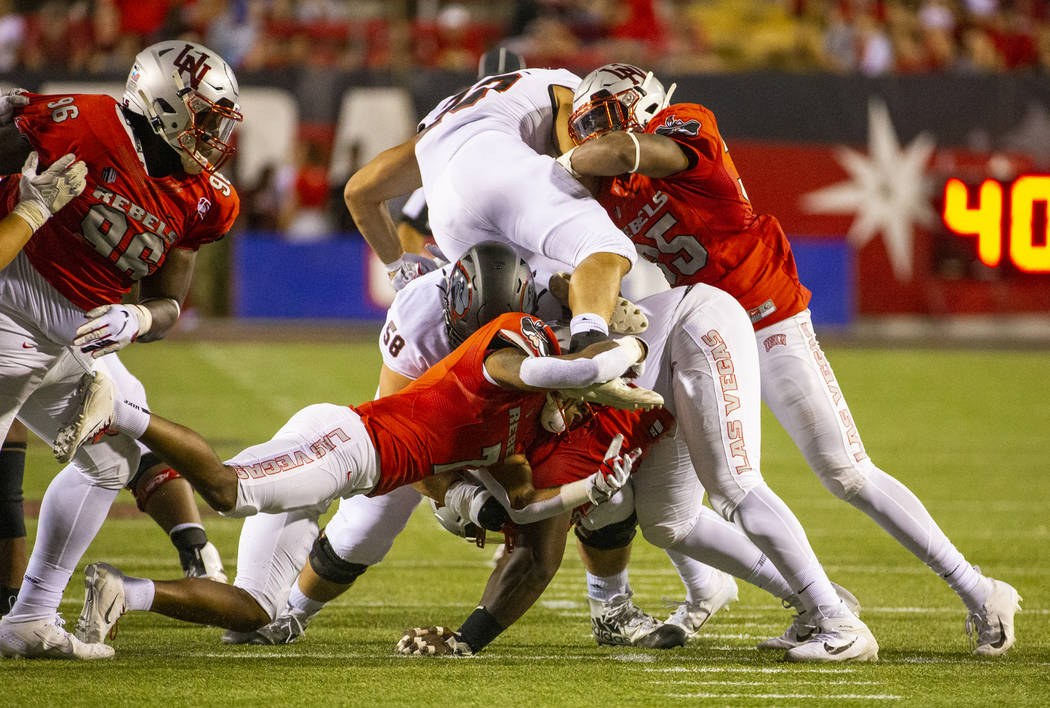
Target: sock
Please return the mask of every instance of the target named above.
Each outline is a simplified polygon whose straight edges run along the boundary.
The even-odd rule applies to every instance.
[[[715,569],[679,552],[671,549],[664,549],[667,554],[686,588],[686,601],[691,603],[700,601],[709,597],[714,594],[708,590],[715,576]]]
[[[710,508],[703,506],[693,527],[687,535],[667,551],[670,556],[672,552],[714,567],[769,592],[782,601],[793,594],[790,586],[773,564],[738,527],[724,519]]]
[[[734,517],[751,540],[771,561],[799,597],[806,611],[837,617],[843,605],[816,557],[798,520],[784,502],[764,483],[750,490],[735,510]],[[820,608],[825,608],[833,614],[823,613]]]
[[[307,620],[315,615],[325,606],[326,602],[314,600],[305,595],[300,588],[297,580],[292,586],[287,602],[287,606],[291,614],[295,614]]]
[[[128,611],[147,611],[151,609],[155,594],[155,585],[153,580],[142,578],[125,576],[124,582],[125,600],[125,606]]]
[[[971,611],[978,611],[992,589],[980,573],[970,565],[938,526],[920,500],[904,485],[880,469],[874,468],[869,474],[866,482],[848,501],[875,521],[895,539],[945,580]]]
[[[150,419],[150,412],[146,409],[128,401],[117,399],[115,403],[112,425],[114,429],[135,439],[141,437],[148,427]]]
[[[626,569],[618,573],[608,576],[596,576],[587,571],[588,596],[592,599],[604,602],[610,602],[615,596],[629,594],[630,592],[628,571]]]
[[[569,349],[570,353],[581,351],[591,344],[608,339],[608,324],[605,319],[593,313],[582,313],[572,318],[570,322],[570,331],[571,335]]]
[[[196,565],[203,565],[200,558],[200,550],[207,542],[207,535],[202,525],[195,523],[185,523],[174,526],[168,534],[178,552],[181,566],[185,572]]]
[[[76,566],[99,530],[118,491],[97,486],[87,477],[72,466],[66,466],[52,481],[45,493],[41,506],[36,538],[21,590],[8,618],[19,621],[50,619],[56,615],[65,588]]]
[[[5,442],[0,450],[0,538],[21,538],[26,536],[24,516],[22,483],[24,475],[26,451],[26,442]]]

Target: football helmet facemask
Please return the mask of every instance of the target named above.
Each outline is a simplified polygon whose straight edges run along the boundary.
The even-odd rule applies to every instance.
[[[653,116],[668,106],[676,84],[665,90],[661,82],[654,77],[652,72],[646,72],[634,65],[613,63],[602,66],[585,76],[574,94],[569,126],[570,137],[578,145],[589,139],[611,131],[642,131]]]
[[[446,280],[443,305],[447,333],[451,343],[456,346],[492,319],[507,312],[521,312],[531,314],[535,311],[537,298],[533,274],[527,263],[509,246],[495,241],[485,241],[470,248],[453,266]]]
[[[123,103],[126,108],[145,117],[153,131],[179,154],[185,170],[192,173],[217,171],[236,151],[230,142],[235,125],[243,119],[237,102],[239,89],[233,69],[215,52],[195,42],[172,40],[156,43],[142,50],[136,57],[125,87]]]

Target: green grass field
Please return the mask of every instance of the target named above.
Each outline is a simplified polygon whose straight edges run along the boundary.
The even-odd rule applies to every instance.
[[[828,353],[874,461],[914,490],[960,549],[989,573],[1013,583],[1024,597],[1015,650],[996,660],[977,660],[968,653],[963,607],[948,587],[865,517],[825,492],[771,416],[764,421],[764,475],[800,517],[830,575],[861,598],[863,616],[881,643],[879,664],[810,667],[784,664],[779,653],[755,650],[757,640],[782,632],[791,616],[762,592],[741,585],[740,601],[708,623],[705,634],[682,649],[667,651],[596,647],[590,633],[582,568],[571,547],[559,574],[537,606],[478,657],[467,659],[402,658],[392,652],[403,629],[422,624],[457,625],[474,608],[488,574],[492,548],[480,550],[441,531],[426,509],[420,509],[386,561],[367,572],[348,593],[322,613],[299,643],[282,647],[229,647],[219,643],[220,630],[189,625],[146,613],[127,614],[120,623],[116,659],[99,663],[0,661],[0,705],[348,705],[661,706],[704,703],[723,705],[852,705],[901,703],[916,705],[1047,705],[1050,701],[1050,515],[1050,401],[1046,384],[1047,352],[830,349]],[[372,396],[379,367],[374,344],[202,343],[179,341],[131,347],[122,358],[146,385],[153,410],[197,428],[224,456],[266,439],[300,406],[318,401],[359,402]],[[180,575],[176,554],[161,531],[147,517],[122,515],[107,522],[83,561],[111,561],[130,573],[163,579]],[[630,570],[638,604],[663,617],[665,599],[681,599],[682,588],[665,556],[638,537]],[[43,445],[31,443],[26,499],[39,499],[57,467]],[[205,524],[233,574],[239,523],[208,513]],[[74,622],[83,599],[82,574],[78,569],[61,608],[68,622]],[[133,504],[124,492],[117,502]]]

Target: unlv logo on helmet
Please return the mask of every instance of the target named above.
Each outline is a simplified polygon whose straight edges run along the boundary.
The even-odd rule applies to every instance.
[[[201,81],[206,73],[211,69],[210,65],[206,63],[210,57],[205,53],[201,52],[196,59],[189,53],[194,49],[190,44],[186,44],[173,63],[181,72],[187,75],[191,86],[195,90],[197,90]]]
[[[637,67],[629,64],[609,64],[602,68],[620,79],[631,80],[636,84],[642,83],[646,78],[646,73],[642,71]]]

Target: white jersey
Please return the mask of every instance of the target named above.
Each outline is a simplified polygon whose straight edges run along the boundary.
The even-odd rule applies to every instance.
[[[417,379],[431,366],[452,351],[444,320],[442,289],[452,265],[447,265],[437,270],[432,271],[413,280],[397,294],[387,313],[386,321],[379,337],[379,345],[384,365],[393,371],[410,379]]]
[[[440,102],[420,123],[420,129],[426,129],[417,146],[420,168],[426,182],[426,174],[441,170],[452,156],[466,141],[483,132],[492,131],[504,133],[521,141],[539,154],[558,155],[554,139],[554,113],[550,88],[554,84],[574,91],[581,81],[580,77],[564,69],[529,69],[510,74],[484,78],[465,90]]]
[[[632,241],[612,223],[608,215],[584,187],[553,159],[558,152],[554,134],[555,109],[551,92],[552,85],[573,90],[581,80],[569,71],[536,69],[485,78],[459,94],[445,100],[424,119],[425,130],[414,147],[429,210],[430,226],[436,243],[450,260],[456,260],[475,244],[488,239],[514,245],[530,263],[532,254],[540,254],[560,264],[559,270],[573,271],[583,260],[596,253],[617,253],[633,264],[638,257]]]

